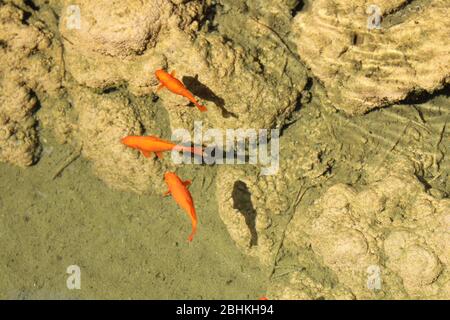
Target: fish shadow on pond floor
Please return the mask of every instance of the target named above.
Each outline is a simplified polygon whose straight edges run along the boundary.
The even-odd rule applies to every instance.
[[[258,237],[256,229],[256,210],[255,210],[251,200],[251,194],[246,184],[242,181],[239,180],[234,183],[232,194],[233,204],[233,208],[236,209],[244,216],[246,224],[250,231],[251,236],[250,243],[250,247],[256,246],[258,241]]]
[[[221,109],[223,118],[233,117],[237,119],[238,117],[237,115],[229,111],[225,108],[225,100],[218,96],[210,89],[205,85],[198,80],[198,74],[194,77],[188,76],[182,76],[182,81],[186,88],[196,96],[202,99],[207,101],[212,102]]]

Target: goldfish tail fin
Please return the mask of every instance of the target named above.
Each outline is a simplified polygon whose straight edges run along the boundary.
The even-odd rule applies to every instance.
[[[196,234],[197,228],[197,220],[196,213],[194,207],[192,207],[190,213],[192,225],[192,229],[191,233],[188,238],[189,243],[190,242],[192,241],[195,234]]]
[[[196,105],[198,109],[202,112],[206,112],[207,110],[208,109],[204,106],[197,103]]]
[[[192,242],[194,236],[196,232],[196,230],[197,229],[193,228],[190,235],[189,234],[188,241],[191,242]]]

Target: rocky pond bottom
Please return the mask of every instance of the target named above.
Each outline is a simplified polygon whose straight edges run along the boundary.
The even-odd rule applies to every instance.
[[[84,1],[78,4],[63,0],[0,0],[0,299],[85,298],[213,299],[314,299],[448,299],[450,295],[450,162],[449,157],[450,75],[448,0],[379,0],[374,5],[366,1],[232,0],[176,0]],[[121,142],[125,136],[154,136],[170,141],[176,131],[195,137],[199,122],[203,131],[270,130],[280,135],[276,170],[266,175],[262,164],[186,164],[173,162],[168,152],[162,159],[125,147]],[[184,180],[193,180],[189,189],[197,209],[198,231],[191,243],[186,240],[191,228],[189,219],[170,197],[165,197],[164,173],[173,171]],[[163,70],[175,78],[208,110],[202,113],[183,96],[160,86],[155,70]]]

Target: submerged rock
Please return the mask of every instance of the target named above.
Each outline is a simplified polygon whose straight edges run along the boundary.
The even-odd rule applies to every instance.
[[[128,135],[142,135],[145,128],[150,133],[156,126],[155,122],[149,123],[144,127],[139,119],[139,113],[146,114],[141,106],[132,103],[119,93],[105,97],[94,93],[89,90],[78,87],[73,89],[69,92],[74,98],[73,102],[74,108],[78,115],[78,123],[74,132],[76,139],[82,148],[82,155],[92,162],[94,173],[110,187],[116,189],[141,193],[152,193],[156,190],[163,190],[163,175],[166,165],[155,159],[148,159],[141,155],[137,151],[129,149],[121,143],[121,139]]]
[[[148,0],[132,2],[126,9],[117,4],[109,5],[105,3],[84,3],[79,6],[80,25],[75,29],[71,22],[73,11],[67,10],[69,2],[65,3],[60,20],[59,27],[64,44],[64,59],[67,70],[73,77],[77,85],[82,85],[101,92],[113,88],[122,88],[134,96],[142,96],[155,93],[158,83],[154,71],[163,67],[169,71],[176,70],[176,76],[208,107],[208,112],[201,114],[194,108],[188,107],[189,101],[166,90],[158,91],[159,102],[168,112],[169,122],[157,126],[168,126],[173,130],[180,128],[191,130],[195,120],[203,121],[203,128],[270,128],[281,125],[297,105],[298,98],[307,80],[304,70],[297,71],[295,78],[285,72],[282,65],[287,63],[285,56],[276,56],[267,52],[259,56],[255,52],[255,47],[274,42],[254,23],[248,26],[258,33],[261,43],[232,43],[229,39],[236,38],[243,42],[237,35],[208,32],[207,27],[201,28],[206,13],[212,6],[211,2],[193,1],[172,3],[168,1]],[[86,125],[104,127],[97,118],[89,119],[89,123],[84,123],[84,118],[80,116],[78,128],[82,128]],[[99,157],[90,157],[95,167],[109,169]],[[107,95],[95,95],[95,100],[105,104],[110,104]],[[113,145],[118,142],[111,136],[104,136],[104,145]],[[91,139],[83,138],[82,144],[90,150]],[[142,189],[137,181],[135,186],[129,185],[130,190]],[[123,189],[124,184],[117,179],[117,187]],[[153,120],[144,116],[139,122]],[[114,185],[113,180],[108,179],[108,185]],[[261,62],[263,58],[269,60]]]
[[[368,29],[368,20],[376,11],[367,13],[368,6],[366,1],[338,1],[320,0],[308,2],[308,7],[296,15],[293,23],[294,37],[300,58],[311,68],[312,73],[324,86],[327,92],[326,98],[331,105],[351,115],[362,114],[375,108],[386,106],[405,99],[411,94],[425,91],[431,93],[442,88],[449,82],[450,70],[450,23],[447,17],[450,5],[447,0],[423,1],[418,4],[407,5],[407,1],[376,1],[382,20],[380,29]]]
[[[36,162],[39,156],[39,141],[36,129],[37,123],[34,113],[40,107],[38,97],[47,94],[56,94],[61,84],[61,75],[58,60],[53,58],[59,50],[58,46],[52,43],[53,36],[40,21],[28,21],[28,16],[16,6],[11,4],[2,4],[0,8],[0,93],[0,161],[2,161],[21,166],[28,166]]]
[[[347,297],[354,297],[358,299],[383,298],[401,299],[416,298],[447,299],[449,292],[448,262],[450,258],[449,224],[450,202],[446,199],[439,200],[426,193],[425,188],[415,176],[411,166],[401,164],[383,172],[374,170],[367,185],[350,186],[338,184],[328,189],[305,214],[297,212],[287,230],[284,245],[286,256],[296,257],[295,265],[303,268],[303,272],[290,274],[287,278],[274,280],[269,292],[274,298],[287,299],[295,299],[302,291],[305,298],[315,299],[319,297],[332,298],[341,298],[343,291]],[[314,276],[319,269],[333,281],[332,285],[322,278]]]

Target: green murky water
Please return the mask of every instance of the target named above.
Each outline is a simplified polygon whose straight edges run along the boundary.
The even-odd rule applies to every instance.
[[[0,299],[21,298],[25,299],[54,298],[197,299],[254,299],[264,294],[266,270],[259,269],[255,261],[242,255],[236,248],[218,215],[215,202],[212,168],[206,167],[196,168],[192,166],[185,169],[187,173],[197,171],[191,190],[194,198],[203,199],[196,204],[200,222],[198,233],[192,244],[186,240],[190,232],[190,220],[170,197],[143,196],[111,190],[91,174],[88,163],[81,158],[77,160],[64,170],[60,176],[52,180],[53,174],[72,150],[52,143],[49,136],[49,143],[44,150],[44,156],[38,164],[26,169],[0,164],[0,241],[1,245],[0,256]],[[67,279],[66,268],[71,265],[79,265],[81,272],[81,290],[68,290],[66,283]]]

